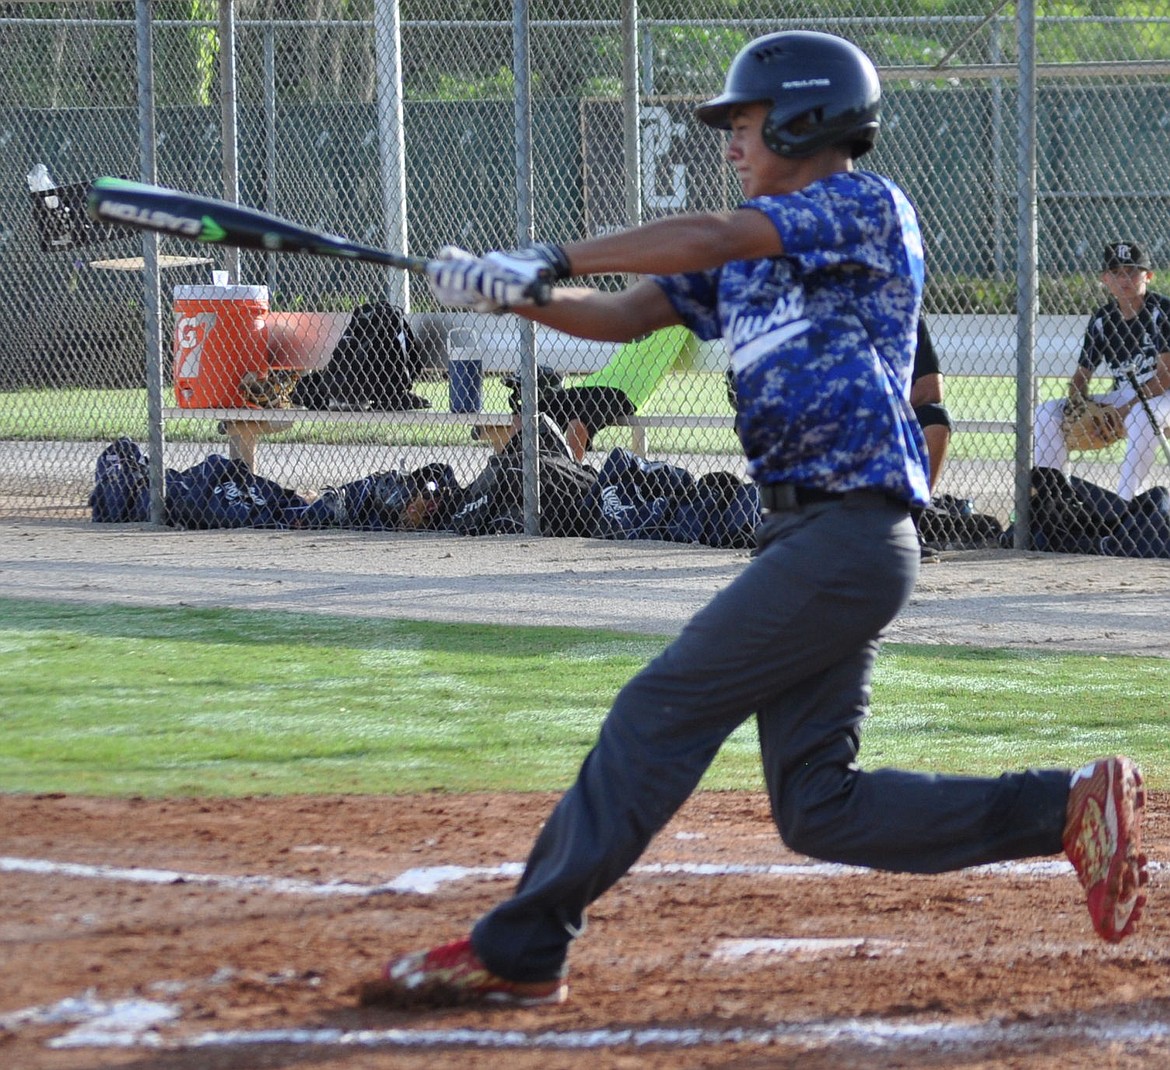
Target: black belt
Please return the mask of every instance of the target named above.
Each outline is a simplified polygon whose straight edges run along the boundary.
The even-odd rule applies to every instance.
[[[827,491],[816,488],[806,487],[788,483],[764,484],[760,488],[760,498],[761,508],[767,511],[793,511],[810,504],[844,500],[844,493]]]
[[[892,497],[879,490],[861,490],[846,492],[832,492],[816,488],[786,483],[760,485],[760,505],[764,511],[775,512],[789,512],[798,510],[806,505],[844,500],[851,495],[863,495],[885,499],[890,502],[905,507],[906,503]]]

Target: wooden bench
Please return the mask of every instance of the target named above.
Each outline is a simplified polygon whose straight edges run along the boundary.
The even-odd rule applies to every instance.
[[[474,436],[500,450],[512,434],[513,420],[511,413],[489,412],[456,413],[434,410],[338,412],[313,410],[277,410],[242,408],[181,408],[164,408],[165,420],[192,419],[215,420],[227,438],[231,455],[253,465],[258,442],[264,435],[285,431],[301,420],[317,420],[335,423],[380,423],[432,427],[463,424],[471,428]],[[308,373],[325,368],[350,319],[350,313],[314,312],[269,312],[266,318],[266,342],[269,368]],[[478,339],[487,372],[513,371],[515,354],[521,350],[517,324],[497,316],[481,315],[472,318],[471,330]],[[731,413],[716,416],[658,415],[630,416],[615,422],[630,429],[632,452],[646,456],[648,428],[687,428],[732,429]],[[574,344],[566,351],[561,338],[555,349],[562,374],[582,374],[604,366],[613,354],[611,345],[570,340]],[[456,322],[433,314],[410,318],[419,344],[432,351],[432,365],[438,367],[446,360],[445,334],[456,328]],[[537,334],[551,331],[537,326]]]

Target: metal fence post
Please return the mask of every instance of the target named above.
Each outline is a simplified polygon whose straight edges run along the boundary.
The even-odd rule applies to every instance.
[[[223,195],[224,199],[238,204],[240,189],[239,180],[235,0],[219,0],[219,56]],[[242,283],[240,276],[240,253],[238,249],[229,247],[222,250],[231,283]]]
[[[515,0],[513,11],[513,63],[515,79],[516,198],[518,243],[522,245],[534,238],[532,138],[532,107],[528,0]],[[523,445],[523,509],[525,534],[540,535],[539,441],[537,383],[537,361],[534,324],[521,319],[521,373]]]
[[[140,238],[143,256],[145,349],[144,353],[148,427],[150,496],[150,521],[157,525],[163,524],[165,516],[165,435],[162,411],[163,375],[163,346],[158,235],[144,232]],[[155,183],[157,174],[154,95],[152,0],[136,0],[135,11],[138,94],[139,148],[139,168],[142,182]]]
[[[1034,0],[1020,0],[1017,10],[1017,27],[1019,48],[1018,161],[1017,337],[1015,511],[1014,544],[1017,549],[1030,549],[1030,477],[1033,447],[1032,416],[1034,405],[1033,385],[1036,320],[1038,313],[1038,262],[1036,112],[1036,28]]]
[[[400,15],[398,0],[376,0],[374,11],[375,70],[377,98],[378,139],[385,241],[387,249],[408,252],[408,241]],[[387,271],[384,290],[387,301],[410,310],[410,284],[407,272]]]

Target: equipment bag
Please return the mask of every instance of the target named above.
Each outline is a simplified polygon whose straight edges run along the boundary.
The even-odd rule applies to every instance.
[[[1164,487],[1156,487],[1137,496],[1129,503],[1124,516],[1112,535],[1104,537],[1101,541],[1100,552],[1104,555],[1149,558],[1170,558],[1170,492]]]
[[[309,503],[295,492],[271,480],[254,475],[243,461],[212,454],[203,461],[183,471],[168,471],[166,481],[166,523],[171,526],[192,529],[255,527],[296,527]]]
[[[1036,467],[1031,472],[1031,548],[1040,551],[1091,554],[1099,554],[1102,539],[1112,535],[1127,513],[1127,503],[1113,492],[1078,477],[1067,477],[1057,469]]]
[[[542,414],[538,418],[538,479],[540,495],[540,528],[542,536],[591,536],[594,527],[595,509],[590,496],[598,480],[594,469],[573,459],[563,435],[549,418]],[[517,432],[499,454],[492,457],[481,474],[463,491],[460,503],[450,518],[450,529],[465,535],[504,534],[522,534],[524,530],[523,494],[523,432]]]
[[[413,495],[405,507],[399,526],[406,530],[442,530],[448,528],[451,518],[462,503],[464,492],[457,480],[453,467],[445,463],[435,462],[418,468],[408,473],[407,480]]]
[[[150,515],[148,459],[131,439],[123,437],[109,444],[98,457],[95,468],[95,485],[88,498],[93,522],[120,523],[149,521]]]
[[[920,540],[927,547],[942,550],[976,549],[999,545],[1004,532],[1002,524],[993,516],[976,512],[973,501],[943,494],[934,498],[915,518]]]
[[[684,498],[677,506],[669,526],[671,538],[677,541],[695,542],[716,548],[741,549],[753,547],[756,541],[756,531],[761,518],[759,491],[756,485],[744,482],[732,472],[716,471],[699,476],[693,494]]]
[[[601,468],[596,486],[589,493],[583,505],[594,518],[593,533],[595,537],[618,540],[659,539],[678,541],[670,526],[680,502],[693,496],[696,489],[695,477],[685,469],[663,462],[649,461],[623,448],[614,448]]]
[[[524,533],[523,500],[523,466],[519,457],[510,452],[492,456],[483,470],[465,489],[461,502],[452,515],[449,522],[450,529],[461,535],[520,534]]]
[[[413,495],[413,488],[405,476],[394,469],[370,474],[331,490],[331,495],[341,499],[339,512],[343,526],[364,530],[391,530],[397,528]]]
[[[596,522],[596,513],[591,493],[598,481],[598,473],[592,467],[569,458],[553,454],[541,454],[539,459],[540,527],[542,535],[558,537],[587,537],[592,535]]]
[[[422,354],[408,319],[402,308],[386,301],[357,306],[325,369],[304,375],[293,389],[291,399],[294,406],[318,410],[349,411],[400,411],[431,407],[429,401],[413,393],[413,387],[422,370]]]
[[[127,437],[122,437],[108,445],[99,456],[95,468],[95,485],[89,497],[93,522],[148,522],[150,518],[149,466],[147,457],[136,443]],[[181,515],[185,496],[190,494],[191,475],[169,468],[164,471],[165,523],[175,525],[174,515]]]

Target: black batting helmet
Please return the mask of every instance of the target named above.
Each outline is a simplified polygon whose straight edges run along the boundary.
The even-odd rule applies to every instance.
[[[762,131],[765,146],[779,155],[791,158],[806,158],[829,146],[847,145],[855,159],[873,147],[880,123],[881,90],[874,64],[857,46],[835,35],[812,31],[784,31],[757,38],[742,49],[729,67],[723,93],[697,108],[696,117],[708,126],[730,129],[729,113],[735,105],[762,102],[772,105]]]

